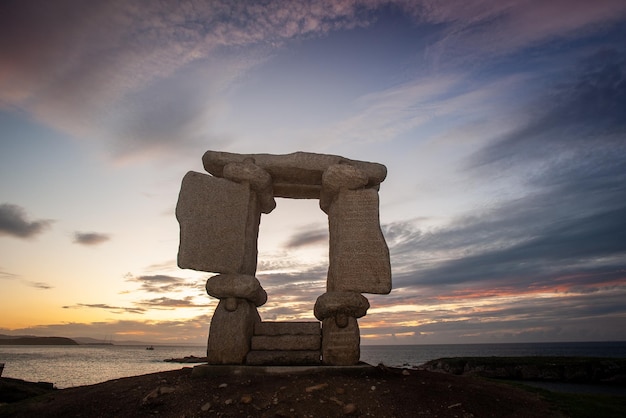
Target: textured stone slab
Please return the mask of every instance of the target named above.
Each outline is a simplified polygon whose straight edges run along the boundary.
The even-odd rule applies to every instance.
[[[223,177],[223,170],[228,163],[241,162],[249,158],[253,159],[255,164],[269,173],[273,181],[273,192],[275,197],[298,198],[319,199],[320,195],[323,173],[329,166],[344,163],[355,167],[367,175],[367,187],[376,187],[386,178],[386,167],[382,164],[348,159],[340,156],[300,152],[282,155],[262,154],[240,154],[212,151],[207,151],[203,157],[204,168],[214,176]]]
[[[228,180],[194,172],[188,172],[183,179],[176,209],[176,216],[180,226],[180,243],[178,255],[178,267],[202,271],[221,273],[245,273],[254,275],[256,268],[258,225],[260,221],[260,210],[255,210],[255,198],[248,185],[236,183]]]
[[[180,245],[178,255],[178,267],[204,271],[227,272],[238,272],[243,262],[246,235],[245,230],[248,213],[249,191],[248,187],[222,179],[194,172],[188,172],[183,179],[176,209],[176,216],[180,224]]]
[[[322,360],[323,364],[341,366],[355,365],[359,362],[360,354],[360,336],[358,324],[356,318],[348,317],[348,322],[347,326],[343,327],[338,326],[334,318],[328,318],[323,321],[322,330],[323,337],[322,342]]]
[[[233,311],[227,310],[225,300],[221,300],[214,313],[211,323],[208,341],[207,356],[209,364],[243,364],[247,355],[250,350],[250,343],[256,323],[260,322],[260,317],[256,308],[253,303],[243,299],[239,299],[237,308]]]
[[[329,221],[329,272],[327,282],[327,291],[352,291],[364,293],[387,294],[391,291],[391,271],[389,251],[379,224],[379,207],[378,192],[372,189],[352,190],[342,189],[331,205],[328,213]]]
[[[264,321],[257,324],[254,331],[255,335],[321,335],[321,323],[316,321],[314,322],[278,322]]]
[[[282,350],[286,351],[301,350],[319,350],[321,347],[321,335],[255,335],[252,337],[251,348],[253,350]]]
[[[348,366],[334,366],[320,365],[318,360],[318,363],[310,365],[303,364],[301,365],[268,365],[264,366],[260,365],[213,365],[203,364],[192,367],[192,377],[236,376],[259,376],[276,375],[280,376],[309,375],[334,376],[373,376],[381,373],[381,369],[372,365],[362,362],[356,365]]]
[[[314,351],[250,351],[247,356],[246,360],[246,364],[251,365],[270,365],[274,366],[295,365],[318,365],[321,363],[320,356],[320,350]]]
[[[255,277],[250,275],[236,274],[221,274],[208,279],[205,286],[206,290],[209,295],[219,299],[232,298],[244,298],[254,303],[258,307],[266,303],[267,299],[267,294]]]
[[[223,177],[229,180],[239,183],[248,183],[252,189],[256,192],[263,213],[269,213],[277,206],[273,196],[272,187],[272,178],[266,171],[256,165],[249,159],[241,163],[237,162],[227,164],[223,169]]]
[[[332,316],[343,315],[358,318],[365,316],[367,311],[370,307],[369,302],[364,296],[357,292],[336,291],[325,293],[318,298],[314,306],[314,314],[317,319],[322,320]]]

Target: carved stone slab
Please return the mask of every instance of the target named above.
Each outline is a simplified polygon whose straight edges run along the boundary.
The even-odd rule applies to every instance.
[[[347,326],[341,327],[337,325],[334,318],[328,318],[323,321],[322,330],[323,337],[322,340],[322,360],[325,365],[341,365],[345,366],[358,364],[360,356],[360,336],[358,324],[355,318],[349,317]]]
[[[327,291],[351,291],[364,293],[387,294],[391,291],[391,272],[389,251],[379,225],[379,207],[378,192],[373,189],[351,190],[342,189],[331,205],[329,211],[329,232],[330,240],[329,261],[330,265],[327,286]]]
[[[323,173],[329,166],[339,164],[348,164],[357,168],[367,175],[367,187],[377,187],[385,179],[387,171],[384,165],[376,163],[354,160],[334,155],[299,152],[283,155],[261,154],[240,154],[212,151],[207,151],[203,157],[204,168],[210,173],[218,177],[224,177],[223,169],[227,164],[235,162],[242,162],[247,159],[252,158],[255,164],[269,173],[273,181],[273,193],[275,197],[314,199],[319,199],[320,195]]]
[[[250,227],[250,208],[251,192],[247,185],[195,172],[188,172],[183,179],[176,209],[176,216],[180,226],[180,243],[178,255],[178,267],[217,273],[248,273],[250,261],[250,251],[246,248],[254,245],[254,268],[256,268],[256,236]]]

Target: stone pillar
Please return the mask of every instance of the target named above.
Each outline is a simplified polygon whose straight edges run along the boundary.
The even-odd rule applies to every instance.
[[[256,308],[252,302],[242,298],[221,299],[213,315],[209,331],[207,354],[208,364],[243,364],[250,349],[251,340],[255,325],[260,321],[260,317]]]
[[[221,299],[213,315],[209,331],[207,354],[209,364],[243,364],[250,349],[254,328],[261,320],[257,310],[257,306],[262,306],[267,300],[267,294],[262,288],[259,282],[254,276],[237,274],[225,274],[211,277],[207,280],[206,289],[208,295]]]
[[[327,291],[352,291],[365,293],[388,294],[391,290],[391,271],[389,251],[380,227],[378,190],[374,188],[364,188],[367,182],[367,175],[359,169],[346,164],[338,164],[329,167],[324,173],[322,179],[322,191],[320,199],[320,207],[328,214],[329,224],[329,269],[327,284]]]
[[[340,365],[344,366],[358,364],[360,356],[360,334],[357,319],[365,315],[369,306],[368,299],[356,292],[327,292],[318,298],[314,307],[314,316],[322,322],[322,363],[328,365]]]

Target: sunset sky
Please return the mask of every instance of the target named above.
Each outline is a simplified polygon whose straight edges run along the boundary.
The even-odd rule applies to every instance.
[[[0,334],[85,337],[172,343],[206,343],[210,319],[217,302],[203,290],[209,274],[176,267],[179,228],[174,213],[182,178],[188,170],[203,172],[201,157],[206,150],[251,153],[315,152],[386,164],[389,173],[380,190],[380,219],[391,252],[393,291],[388,295],[367,295],[371,308],[360,322],[362,344],[403,344],[626,340],[626,4],[623,0],[291,1],[137,1],[7,0],[0,2]],[[316,200],[278,200],[277,210],[262,217],[257,276],[270,299],[259,311],[264,320],[313,320],[314,300],[324,292],[328,260],[327,219]]]

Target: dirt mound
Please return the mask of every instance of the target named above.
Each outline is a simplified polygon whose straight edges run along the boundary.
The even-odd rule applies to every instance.
[[[210,416],[233,417],[328,417],[351,416],[400,417],[430,416],[447,417],[548,417],[561,415],[536,395],[510,386],[473,377],[456,376],[426,371],[377,368],[362,376],[340,375],[281,375],[192,377],[191,368],[114,380],[94,385],[56,390],[45,395],[0,407],[0,417],[155,417],[195,417]]]

